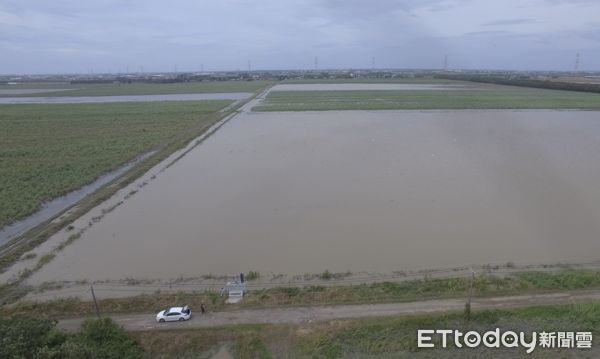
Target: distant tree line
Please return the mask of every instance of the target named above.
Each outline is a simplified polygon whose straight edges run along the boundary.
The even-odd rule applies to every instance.
[[[600,85],[596,84],[579,83],[533,79],[525,77],[519,77],[515,78],[509,77],[505,77],[494,75],[482,75],[460,74],[439,74],[434,76],[435,78],[444,79],[496,84],[547,89],[585,92],[600,93]]]

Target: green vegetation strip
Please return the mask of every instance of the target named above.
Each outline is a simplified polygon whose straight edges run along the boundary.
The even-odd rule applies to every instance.
[[[440,349],[441,341],[439,337],[434,337],[435,349],[418,348],[416,332],[420,329],[442,329],[459,330],[464,333],[471,330],[481,333],[498,328],[502,331],[525,332],[529,341],[532,332],[592,332],[595,337],[600,329],[600,302],[586,304],[541,306],[517,309],[478,311],[467,317],[461,312],[362,319],[351,319],[288,325],[235,325],[227,327],[137,332],[127,333],[109,318],[86,320],[78,334],[65,333],[55,328],[56,322],[43,318],[27,316],[0,317],[0,358],[186,358],[208,357],[224,344],[228,345],[231,354],[236,358],[275,358],[282,357],[305,358],[332,358],[361,357],[393,358],[518,357],[538,358],[597,357],[598,349],[552,349],[536,348],[532,354],[525,354],[525,348],[456,348],[450,338],[448,349]]]
[[[166,94],[203,93],[251,92],[255,92],[272,83],[268,81],[213,81],[211,82],[193,82],[171,83],[155,84],[151,83],[113,84],[69,84],[65,83],[47,84],[26,84],[0,87],[4,89],[28,89],[32,88],[37,89],[68,89],[68,91],[49,92],[41,93],[4,96],[1,97],[48,97],[93,96],[147,95]]]
[[[256,111],[360,110],[405,109],[409,110],[418,109],[559,109],[563,108],[582,109],[600,109],[600,94],[571,92],[567,91],[499,87],[474,90],[390,90],[366,91],[272,91],[261,104],[252,109]]]
[[[125,298],[104,299],[100,301],[100,307],[103,313],[152,313],[176,303],[184,303],[192,308],[199,308],[202,303],[207,303],[211,311],[234,310],[241,308],[255,308],[313,305],[352,304],[364,303],[405,302],[429,299],[467,297],[470,289],[470,278],[447,278],[443,279],[415,280],[394,283],[390,282],[358,285],[335,286],[283,287],[250,291],[239,305],[225,305],[224,300],[217,292],[188,292],[148,294]],[[600,288],[600,271],[584,270],[567,270],[556,273],[538,272],[525,272],[502,278],[489,275],[478,275],[473,282],[473,294],[480,297],[555,291]],[[0,315],[23,315],[34,312],[53,318],[75,317],[94,314],[94,307],[92,301],[73,298],[42,302],[32,302],[24,301],[0,308]]]
[[[81,187],[105,173],[118,167],[139,155],[153,149],[159,149],[176,140],[183,134],[197,131],[210,126],[220,117],[217,111],[231,103],[231,101],[203,101],[136,103],[45,105],[0,105],[0,164],[2,171],[0,178],[0,228],[39,209],[41,203]]]
[[[76,334],[65,333],[55,328],[56,322],[50,320],[36,318],[32,316],[24,317],[0,318],[0,358],[46,359],[57,358],[109,358],[130,359],[143,357],[143,352],[133,339],[120,327],[109,318],[94,320],[88,320],[83,323],[81,332]]]
[[[329,84],[352,83],[381,83],[404,84],[464,84],[464,81],[448,80],[431,76],[414,77],[410,77],[393,77],[349,77],[331,78],[327,77],[317,78],[291,79],[287,79],[279,82],[283,84]]]
[[[525,355],[525,349],[499,349],[487,350],[483,348],[472,349],[422,349],[417,347],[417,329],[455,329],[466,332],[472,329],[481,333],[498,328],[517,332],[524,331],[528,336],[534,331],[556,332],[561,331],[589,331],[597,334],[600,327],[600,303],[578,305],[544,306],[510,310],[490,310],[472,313],[468,322],[461,312],[442,315],[424,315],[404,317],[379,318],[351,321],[338,325],[326,325],[295,342],[292,350],[300,357],[317,357],[336,358],[347,357],[351,355],[396,357],[400,356],[419,357],[445,357],[449,358],[465,355],[473,357],[511,357]],[[538,349],[533,352],[533,357],[565,357],[568,352],[591,355],[590,350],[550,350]],[[437,348],[441,346],[440,339],[434,341]]]
[[[452,347],[448,349],[423,349],[417,347],[417,329],[455,329],[463,331],[475,330],[482,333],[497,328],[503,330],[522,331],[529,334],[533,331],[590,331],[596,335],[600,329],[600,303],[575,305],[542,306],[510,310],[487,310],[473,313],[468,322],[462,313],[437,314],[320,322],[297,325],[240,325],[209,329],[180,330],[137,332],[129,333],[150,357],[194,357],[212,351],[225,342],[233,343],[231,352],[237,358],[275,358],[282,357],[305,358],[417,358],[496,357],[525,357],[525,349],[460,349]],[[596,356],[590,350],[551,350],[538,348],[527,358],[561,358],[576,354],[591,358]],[[441,342],[435,339],[438,348]]]
[[[536,348],[532,354],[525,354],[525,348],[456,348],[450,338],[448,349],[440,349],[441,341],[439,337],[434,337],[435,349],[418,348],[416,332],[420,329],[447,329],[465,332],[472,330],[482,333],[498,328],[502,331],[525,332],[529,341],[532,332],[592,332],[595,337],[600,329],[600,302],[586,304],[541,306],[517,309],[477,311],[468,317],[459,312],[436,314],[359,319],[351,319],[290,325],[237,325],[215,328],[188,329],[138,332],[127,333],[109,318],[89,319],[83,323],[81,332],[75,334],[63,332],[55,328],[57,322],[47,319],[29,316],[0,317],[0,358],[186,358],[208,357],[226,342],[234,358],[274,358],[283,357],[306,358],[337,358],[354,357],[401,358],[512,357],[545,358],[582,357],[597,357],[599,349],[552,349]]]

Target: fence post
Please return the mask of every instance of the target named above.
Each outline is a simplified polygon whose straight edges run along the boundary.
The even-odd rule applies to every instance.
[[[98,305],[94,290],[93,285],[90,285],[91,292],[93,299],[95,307],[95,310],[97,318],[100,318],[99,306]]]

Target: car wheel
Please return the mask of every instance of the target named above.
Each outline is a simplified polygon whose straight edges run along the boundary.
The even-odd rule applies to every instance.
[[[162,318],[158,321],[161,323],[164,323],[165,321],[166,320]]]
[[[181,318],[180,316],[179,321],[184,321],[185,320],[182,316]]]

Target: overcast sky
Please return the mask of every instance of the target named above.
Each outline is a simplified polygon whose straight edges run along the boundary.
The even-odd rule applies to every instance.
[[[104,0],[0,0],[0,73],[56,73],[138,71],[142,65],[145,71],[199,71],[203,65],[205,71],[247,69],[249,59],[252,69],[313,69],[316,56],[320,68],[370,68],[373,56],[376,68],[442,68],[447,53],[449,68],[544,70],[574,70],[576,53],[580,53],[580,70],[600,70],[600,0],[266,0],[219,0],[209,1],[187,0]]]

